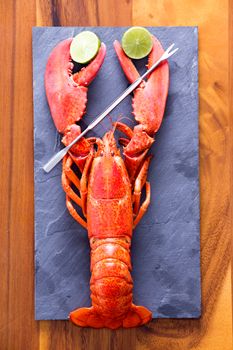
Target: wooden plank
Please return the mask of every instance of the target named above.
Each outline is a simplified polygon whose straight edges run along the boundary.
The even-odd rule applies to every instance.
[[[0,175],[1,179],[0,184],[0,230],[1,234],[0,257],[0,277],[1,285],[0,308],[1,312],[0,323],[0,348],[7,344],[8,311],[9,297],[8,299],[9,277],[8,263],[9,261],[9,210],[11,198],[10,197],[11,162],[12,155],[11,148],[11,133],[12,125],[11,120],[13,92],[13,40],[14,36],[13,23],[13,4],[9,1],[8,3],[0,2],[0,22],[3,29],[2,34],[5,39],[1,42],[0,59],[0,74],[1,78],[0,83],[0,116],[0,160],[1,158]]]
[[[129,26],[131,25],[132,17],[131,18],[132,12],[132,2],[134,1],[128,0],[123,0],[119,1],[113,0],[97,0],[98,8],[98,25],[103,26]]]
[[[199,350],[207,349],[216,350],[222,349],[231,350],[232,348],[232,311],[230,307],[231,303],[231,269],[229,265],[227,274],[226,279],[221,289],[217,300],[216,301],[215,309],[212,316],[209,321],[208,326],[208,330],[195,349]]]
[[[228,1],[206,0],[199,3],[193,0],[186,2],[179,0],[175,2],[171,0],[164,0],[159,2],[138,0],[133,2],[133,25],[199,25],[200,111],[200,176],[201,198],[201,254],[202,276],[202,316],[200,320],[181,321],[169,320],[160,320],[139,331],[137,349],[163,349],[169,346],[169,350],[184,348],[189,349],[193,348],[202,350],[216,347],[210,338],[213,333],[213,321],[216,328],[222,322],[223,318],[222,310],[231,310],[231,297],[224,299],[223,308],[217,308],[216,304],[220,297],[220,293],[223,289],[223,285],[229,291],[230,275],[225,278],[230,259],[230,212],[229,208],[230,200],[230,175],[229,168],[231,160],[229,127],[230,123],[228,111],[229,107],[228,52]],[[219,339],[220,349],[225,350],[230,349],[232,345],[231,326],[231,314],[227,313],[224,324],[229,333],[229,337],[223,336]]]
[[[231,117],[233,114],[233,0],[229,0],[229,31],[228,29],[229,37],[229,57],[228,55],[229,61],[229,116]],[[230,128],[230,137],[231,143],[230,152],[232,158],[233,152],[233,126],[231,123]],[[232,269],[231,274],[232,290],[232,316],[233,314],[233,255],[232,253],[232,258],[231,265]],[[230,182],[230,198],[233,198],[233,179],[231,175]],[[230,227],[233,227],[233,209],[232,200],[230,208],[231,212],[230,223]],[[231,159],[230,169],[230,173],[233,174],[233,162]],[[232,238],[231,252],[233,252],[233,240]],[[232,327],[233,329],[233,324]]]
[[[33,291],[33,191],[33,159],[32,146],[33,142],[32,113],[32,75],[31,52],[31,28],[33,24],[34,2],[20,1],[14,1],[3,4],[6,8],[3,13],[6,32],[4,54],[8,59],[4,65],[4,73],[5,79],[1,79],[1,89],[6,95],[4,101],[4,121],[5,121],[3,142],[6,142],[3,149],[5,158],[9,161],[6,174],[6,181],[8,181],[8,188],[7,229],[3,231],[6,236],[8,248],[4,263],[8,270],[7,288],[7,299],[6,304],[3,308],[3,315],[7,311],[8,318],[3,329],[5,336],[1,349],[37,349],[38,341],[37,325],[34,320]],[[23,17],[19,15],[23,8]],[[1,255],[5,253],[1,244],[2,251]]]
[[[36,0],[36,17],[38,26],[45,26],[49,25],[58,26],[94,26],[98,25],[103,26],[122,26],[131,24],[131,0],[121,0],[120,2],[113,0],[87,0],[89,1],[81,0],[77,1],[69,0],[59,0],[55,3],[52,1],[40,0]]]

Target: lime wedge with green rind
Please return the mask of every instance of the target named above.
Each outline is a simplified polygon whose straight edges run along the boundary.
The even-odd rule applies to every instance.
[[[70,48],[70,53],[72,60],[78,63],[83,64],[87,63],[93,59],[96,55],[97,54],[101,44],[100,40],[96,34],[90,31],[83,31],[74,37],[71,43]]]
[[[152,48],[153,43],[152,42],[152,37],[149,31],[143,27],[131,27],[131,28],[127,30],[124,34],[122,38],[122,47],[127,56],[133,59],[140,59],[146,57],[150,52]]]

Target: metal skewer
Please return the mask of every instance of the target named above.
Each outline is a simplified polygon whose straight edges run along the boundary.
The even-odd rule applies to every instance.
[[[177,52],[178,48],[171,51],[175,44],[173,43],[163,54],[159,59],[159,60],[154,63],[149,70],[148,70],[134,82],[117,98],[113,102],[112,104],[108,106],[106,110],[97,117],[83,132],[78,136],[67,146],[57,153],[45,164],[43,168],[46,173],[50,172],[62,159],[67,153],[74,144],[82,138],[85,134],[91,130],[105,118],[120,102],[124,99],[141,83],[143,79],[155,69],[161,62],[165,60],[171,56],[176,52]]]

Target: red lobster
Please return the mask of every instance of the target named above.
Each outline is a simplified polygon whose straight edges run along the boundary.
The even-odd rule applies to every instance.
[[[161,125],[168,93],[169,77],[168,63],[164,62],[134,91],[133,104],[133,113],[139,124],[132,129],[128,126],[119,122],[115,123],[115,127],[127,136],[118,140],[124,147],[124,161],[121,156],[112,131],[107,132],[102,139],[93,137],[81,139],[63,160],[62,181],[63,188],[66,194],[66,204],[70,213],[88,232],[91,250],[91,277],[90,284],[92,304],[91,308],[80,308],[70,313],[70,320],[78,326],[99,328],[106,327],[113,329],[120,327],[133,327],[145,324],[151,320],[152,314],[146,307],[133,305],[131,268],[130,249],[133,228],[139,223],[146,211],[150,202],[150,184],[146,180],[151,156],[147,154],[154,141],[153,137]],[[53,119],[58,131],[64,134],[62,141],[66,146],[81,132],[80,127],[76,124],[82,117],[85,111],[87,99],[87,87],[97,74],[104,60],[106,48],[103,42],[97,55],[90,64],[79,72],[73,74],[73,65],[70,57],[69,50],[72,38],[60,42],[53,50],[48,60],[45,76],[45,85],[47,97]],[[119,42],[115,40],[114,47],[123,70],[130,83],[136,80],[139,74],[132,62],[124,53]],[[160,42],[153,36],[153,47],[149,56],[148,67],[152,65],[164,52]],[[79,179],[72,166],[75,162],[81,173],[81,178]],[[82,208],[83,219],[78,213],[74,207],[73,202]],[[141,205],[141,192],[145,185],[146,197]]]

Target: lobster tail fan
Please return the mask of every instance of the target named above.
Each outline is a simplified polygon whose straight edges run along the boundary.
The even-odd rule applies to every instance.
[[[151,312],[146,308],[142,306],[137,306],[132,304],[132,305],[129,311],[123,319],[121,318],[116,319],[106,318],[102,317],[96,312],[94,307],[77,309],[70,313],[70,318],[73,323],[78,326],[84,327],[101,328],[106,327],[112,329],[116,329],[120,327],[129,328],[140,326],[147,323],[151,320],[152,316]]]
[[[80,308],[75,310],[70,313],[69,317],[70,319],[75,325],[83,327],[103,328],[104,326],[104,324],[102,320],[98,314],[95,311],[93,307],[89,307],[91,308]]]
[[[121,325],[125,328],[128,328],[140,326],[145,324],[149,322],[152,318],[152,313],[145,307],[141,306],[137,306],[133,304],[130,310],[126,316],[123,320],[123,324]]]

